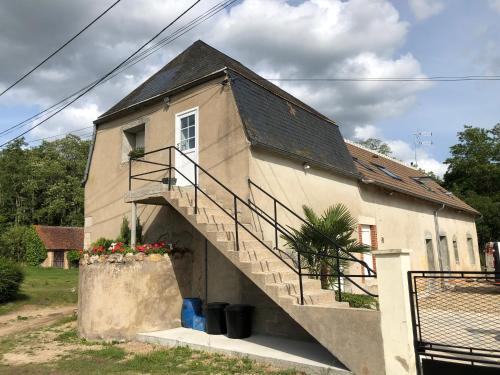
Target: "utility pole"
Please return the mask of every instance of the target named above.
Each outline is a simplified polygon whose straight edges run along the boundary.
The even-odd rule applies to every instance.
[[[417,152],[418,147],[424,145],[428,146],[433,144],[432,140],[428,139],[432,136],[432,132],[426,131],[417,131],[417,132],[413,134],[414,142],[414,162],[413,166],[416,168],[418,167],[418,163]]]

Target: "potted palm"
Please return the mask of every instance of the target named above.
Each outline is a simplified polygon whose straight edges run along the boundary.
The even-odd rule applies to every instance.
[[[313,209],[305,205],[303,207],[306,223],[302,224],[299,229],[291,228],[289,233],[282,236],[289,248],[297,252],[297,256],[300,256],[303,266],[308,269],[309,273],[319,275],[321,282],[322,288],[327,289],[334,287],[338,279],[338,271],[342,272],[347,266],[348,261],[343,259],[336,259],[340,247],[340,256],[345,258],[345,253],[362,253],[370,250],[367,246],[360,243],[353,237],[358,224],[345,205],[340,203],[331,206],[320,216],[315,213]]]

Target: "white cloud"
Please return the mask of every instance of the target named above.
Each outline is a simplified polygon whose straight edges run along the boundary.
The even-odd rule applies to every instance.
[[[200,38],[255,70],[265,77],[321,78],[326,77],[424,77],[419,61],[410,54],[399,55],[396,51],[404,45],[409,25],[400,19],[398,12],[389,0],[307,0],[294,5],[284,0],[244,0],[191,31],[173,43],[96,90],[72,106],[73,112],[65,111],[43,125],[33,137],[58,132],[61,127],[72,129],[79,127],[93,115],[104,111],[195,40]],[[150,0],[119,5],[38,72],[0,99],[0,112],[3,105],[37,105],[43,109],[84,86],[112,68],[181,11],[191,4],[191,0]],[[45,7],[34,0],[25,0],[36,4],[39,15],[28,27],[12,20],[26,19],[33,10],[22,2],[1,2],[0,7],[0,23],[6,31],[0,38],[0,48],[11,52],[0,60],[0,86],[6,86],[42,56],[59,45],[77,25],[84,24],[102,10],[102,1],[90,0],[84,3],[55,0]],[[379,82],[324,82],[285,82],[281,86],[339,123],[347,137],[357,127],[362,127],[388,117],[398,116],[414,104],[417,93],[430,87],[429,83],[417,82],[401,83]],[[209,0],[201,3],[175,26],[179,27],[215,4],[219,0]]]
[[[447,168],[443,163],[432,157],[427,149],[420,146],[417,150],[417,157],[418,167],[423,169],[426,171],[431,171],[442,178]],[[391,149],[394,157],[402,161],[407,165],[412,165],[415,160],[415,151],[413,145],[410,144],[402,140],[385,140]]]
[[[423,20],[438,14],[444,10],[444,5],[442,1],[438,0],[409,0],[409,5],[415,16],[419,20]]]
[[[373,125],[368,124],[370,125],[360,126],[356,126],[354,129],[354,138],[358,140],[365,140],[369,138],[376,138],[380,137],[380,132],[378,128]]]

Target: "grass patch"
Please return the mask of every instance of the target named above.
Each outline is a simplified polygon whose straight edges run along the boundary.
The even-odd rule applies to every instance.
[[[23,267],[25,274],[25,279],[21,286],[20,291],[15,301],[3,304],[0,304],[0,314],[4,314],[18,309],[25,305],[54,306],[59,305],[76,304],[77,300],[78,269],[71,269],[67,270],[54,268],[28,267]]]
[[[368,295],[356,294],[342,292],[342,302],[348,302],[350,307],[356,308],[377,309],[378,307],[378,300],[374,297]],[[336,300],[339,300],[338,292],[336,292]]]

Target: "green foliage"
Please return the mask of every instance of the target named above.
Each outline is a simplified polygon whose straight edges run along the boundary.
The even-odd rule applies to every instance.
[[[480,212],[482,216],[476,220],[479,243],[483,244],[489,241],[499,240],[500,230],[500,183],[500,124],[496,124],[492,129],[487,129],[469,126],[464,126],[464,130],[458,133],[458,143],[450,148],[451,156],[444,162],[448,165],[448,169],[444,176],[444,186]]]
[[[10,259],[16,262],[24,262],[26,254],[25,237],[26,227],[22,226],[15,226],[6,230],[0,237],[0,256]]]
[[[140,158],[144,156],[145,152],[144,148],[140,147],[139,147],[130,151],[129,154],[128,154],[130,158]]]
[[[120,233],[116,241],[121,242],[126,244],[130,244],[131,235],[131,231],[129,226],[129,222],[126,216],[124,216],[122,220],[122,223],[120,229]]]
[[[327,209],[322,216],[318,216],[309,206],[303,206],[304,213],[307,221],[310,225],[302,224],[299,230],[290,227],[291,236],[282,235],[282,237],[286,242],[288,247],[303,254],[303,266],[314,273],[322,274],[321,278],[322,288],[329,288],[336,283],[337,267],[343,268],[346,266],[345,261],[341,260],[339,265],[337,266],[337,260],[333,258],[327,258],[321,255],[333,256],[337,255],[337,250],[331,240],[332,240],[346,253],[360,253],[368,251],[367,247],[359,243],[356,239],[352,238],[357,226],[356,220],[353,217],[346,206],[342,204],[335,204]],[[335,275],[329,277],[325,274],[330,274]]]
[[[373,138],[369,138],[367,139],[359,142],[357,143],[371,150],[377,151],[378,152],[384,155],[391,156],[392,152],[392,151],[389,145],[379,139]]]
[[[376,309],[378,305],[378,302],[376,298],[368,295],[361,294],[357,294],[342,292],[342,302],[348,302],[350,307],[357,308]],[[336,294],[338,301],[338,290]]]
[[[70,250],[69,252],[68,250],[67,257],[68,261],[71,267],[78,267],[79,264],[79,260],[81,256],[81,254],[79,250]]]
[[[127,217],[125,215],[122,220],[122,223],[120,229],[120,233],[117,239],[116,238],[116,242],[121,242],[125,244],[130,245],[131,241],[131,231],[129,222]],[[136,233],[136,243],[138,244],[142,243],[142,226],[139,218],[137,218]]]
[[[6,230],[6,231],[0,238],[0,255],[18,262],[22,262],[31,265],[36,266],[43,262],[47,256],[47,252],[36,231],[33,226],[15,226]]]
[[[45,260],[47,256],[47,251],[44,245],[33,226],[28,226],[30,227],[26,227],[23,240],[26,251],[24,261],[29,265],[33,266],[37,266]]]
[[[4,303],[10,301],[15,298],[18,293],[21,284],[24,278],[24,275],[21,269],[17,264],[10,260],[4,258],[0,258],[0,303]]]
[[[85,141],[76,136],[70,135],[65,138],[50,142],[44,142],[40,145],[29,149],[23,139],[13,142],[0,151],[0,230],[15,225],[28,225],[33,224],[77,226],[83,226],[83,189],[81,182],[85,167],[89,146],[89,141]]]

